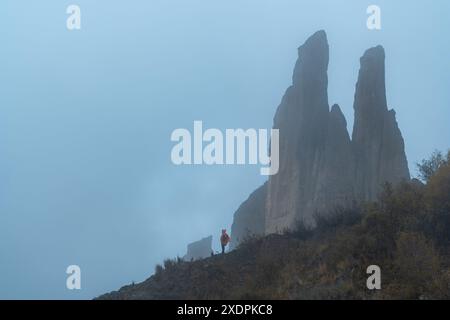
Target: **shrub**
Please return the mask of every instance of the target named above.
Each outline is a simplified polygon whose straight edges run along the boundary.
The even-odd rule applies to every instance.
[[[305,224],[306,223],[302,220],[298,220],[295,224],[293,229],[285,232],[287,234],[292,235],[292,236],[301,240],[306,240],[310,238],[313,234],[313,228]]]
[[[428,182],[430,179],[442,166],[450,164],[450,149],[447,153],[446,157],[438,150],[434,151],[429,159],[425,159],[420,162],[416,164],[419,171],[419,178],[425,182]]]
[[[392,295],[408,299],[412,299],[427,298],[431,297],[436,290],[436,284],[439,284],[441,279],[440,272],[440,258],[431,241],[426,238],[422,233],[412,232],[400,232],[396,242],[396,249],[394,263],[394,269],[396,286],[395,290],[388,288]]]
[[[438,245],[442,246],[446,246],[450,245],[450,163],[440,168],[436,174],[430,178],[429,182],[426,187],[426,203],[428,211],[429,233],[435,240]]]
[[[162,266],[159,264],[158,263],[155,267],[155,275],[158,276],[161,274],[162,274],[163,270],[164,270]]]
[[[170,270],[176,265],[176,261],[171,259],[168,259],[164,260],[164,269],[169,270]]]
[[[248,228],[246,232],[242,238],[238,243],[236,248],[241,248],[246,246],[250,246],[254,244],[264,237],[265,236],[253,233],[252,233],[251,234]]]
[[[325,214],[315,214],[316,227],[319,232],[334,231],[340,227],[346,227],[354,225],[361,222],[362,214],[361,209],[355,206],[351,208],[339,207],[334,208],[336,209],[331,210]]]

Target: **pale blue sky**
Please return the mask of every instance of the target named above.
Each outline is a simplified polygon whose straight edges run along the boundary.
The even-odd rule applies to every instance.
[[[133,281],[142,281],[153,272],[155,264],[166,258],[184,254],[187,243],[211,234],[216,238],[222,227],[230,227],[233,212],[264,179],[259,174],[259,166],[197,167],[176,167],[170,163],[170,132],[179,127],[192,128],[193,120],[203,120],[205,127],[228,128],[270,128],[275,110],[290,82],[298,47],[315,31],[325,28],[330,43],[329,104],[339,103],[347,118],[350,131],[353,123],[353,98],[360,57],[367,48],[379,44],[385,46],[388,105],[397,111],[397,118],[405,140],[410,168],[414,175],[414,163],[436,150],[449,148],[450,84],[449,1],[367,1],[233,0],[49,1],[2,0],[0,4],[0,227],[0,298],[90,298]],[[82,291],[70,291],[65,288],[65,268],[76,263],[82,268]],[[78,3],[82,13],[82,30],[69,32],[66,28],[66,6]],[[382,15],[382,31],[369,31],[366,27],[366,9],[369,4],[379,4]]]

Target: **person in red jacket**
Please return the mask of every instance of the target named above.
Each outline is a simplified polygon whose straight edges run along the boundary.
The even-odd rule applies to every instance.
[[[226,229],[222,229],[222,236],[221,234],[220,240],[222,248],[222,254],[224,254],[226,245],[229,243],[230,239],[229,235],[227,234]]]

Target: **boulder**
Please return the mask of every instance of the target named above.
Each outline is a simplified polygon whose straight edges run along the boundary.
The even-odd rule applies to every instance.
[[[212,252],[213,252],[212,247],[212,236],[209,236],[202,239],[192,243],[188,244],[187,249],[187,254],[182,259],[186,261],[202,259],[208,257],[210,257]]]

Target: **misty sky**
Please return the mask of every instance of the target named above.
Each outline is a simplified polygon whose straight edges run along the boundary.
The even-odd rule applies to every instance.
[[[330,47],[329,84],[329,104],[339,103],[347,118],[350,132],[353,124],[353,98],[360,57],[367,48],[382,43],[386,52],[386,78],[388,106],[395,109],[405,142],[410,169],[415,176],[415,163],[437,149],[444,150],[449,147],[450,81],[449,1],[380,1],[221,0],[59,1],[1,0],[0,8],[0,298],[57,298],[70,299],[91,298],[134,281],[142,281],[153,273],[155,264],[166,258],[184,255],[187,243],[212,234],[216,250],[221,227],[230,228],[234,211],[265,178],[259,175],[259,166],[174,166],[170,159],[170,133],[177,128],[192,128],[194,120],[202,120],[206,128],[270,128],[275,110],[290,83],[298,46],[319,29],[326,30]],[[371,3],[381,6],[382,31],[369,31],[366,27],[366,9]],[[66,290],[66,267],[72,264],[80,265],[82,272],[82,290]],[[81,7],[81,31],[68,31],[66,27],[66,7],[74,3]]]

